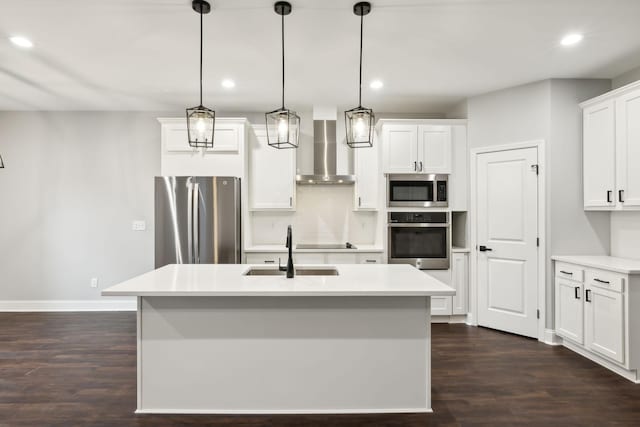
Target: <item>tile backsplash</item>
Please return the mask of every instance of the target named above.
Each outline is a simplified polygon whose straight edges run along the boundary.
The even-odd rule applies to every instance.
[[[297,199],[295,212],[251,212],[249,218],[253,245],[276,244],[284,244],[287,226],[291,224],[293,228],[294,244],[301,243],[343,243],[348,241],[357,244],[375,244],[379,237],[378,212],[354,212],[354,205],[353,186],[328,185],[316,185],[314,186],[298,186],[296,195]]]

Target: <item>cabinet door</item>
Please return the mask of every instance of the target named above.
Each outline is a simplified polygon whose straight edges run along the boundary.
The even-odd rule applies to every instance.
[[[417,141],[418,137],[417,131],[418,127],[415,125],[400,125],[391,124],[383,126],[383,146],[384,172],[389,173],[414,173],[418,171]]]
[[[205,149],[208,152],[237,152],[239,149],[240,132],[244,131],[243,127],[236,124],[222,123],[220,121],[216,121],[215,125],[214,134],[213,147]]]
[[[444,315],[452,315],[452,296],[431,296],[431,316]]]
[[[586,328],[586,345],[590,350],[607,357],[619,363],[624,363],[625,359],[624,354],[625,349],[624,342],[625,331],[624,322],[624,317],[623,294],[609,290],[592,287],[587,286],[585,292]]]
[[[640,208],[640,162],[640,90],[621,96],[616,102],[616,159],[617,192],[616,197],[619,205],[623,208]]]
[[[161,137],[163,148],[165,152],[185,152],[196,151],[197,149],[190,146],[188,142],[188,136],[186,120],[171,119],[173,122],[164,122],[161,126]]]
[[[452,258],[452,287],[456,290],[456,295],[452,297],[452,314],[460,315],[467,314],[468,310],[468,254],[464,253],[453,253]]]
[[[420,125],[418,128],[418,151],[417,155],[418,163],[418,172],[425,173],[435,173],[450,174],[452,161],[452,146],[451,127],[440,125]]]
[[[583,143],[584,203],[584,208],[613,208],[615,204],[615,138],[614,101],[604,101],[604,102],[585,108],[583,113],[584,129]]]
[[[250,210],[293,210],[295,206],[295,172],[296,150],[279,150],[267,145],[266,130],[262,129],[255,129],[255,137],[250,138],[249,168],[247,172],[250,185],[249,190]]]
[[[379,158],[379,147],[375,145],[372,147],[361,148],[354,150],[354,165],[356,180],[354,190],[354,194],[355,198],[354,203],[356,210],[377,210],[378,206],[379,172],[378,166]]]
[[[575,282],[560,278],[556,278],[556,287],[555,312],[556,334],[582,345],[584,341],[584,317],[583,286],[581,283]]]

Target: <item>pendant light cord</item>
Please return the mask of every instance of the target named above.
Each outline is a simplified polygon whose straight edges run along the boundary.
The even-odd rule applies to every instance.
[[[360,58],[359,79],[359,108],[363,107],[362,106],[361,100],[362,96],[362,68],[363,46],[363,14],[360,15],[361,21],[360,42]]]
[[[203,95],[202,97],[203,89],[203,18],[202,7],[203,7],[201,4],[200,19],[200,106],[202,106],[202,101]]]
[[[282,14],[281,17],[281,25],[282,47],[282,109],[285,109],[285,101],[284,97],[285,91],[285,52],[284,19],[284,14]]]

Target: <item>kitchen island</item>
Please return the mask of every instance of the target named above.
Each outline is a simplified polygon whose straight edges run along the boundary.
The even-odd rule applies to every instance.
[[[431,411],[431,366],[430,297],[454,295],[452,288],[409,265],[378,265],[296,266],[296,277],[288,280],[274,267],[243,265],[182,265],[165,266],[102,291],[104,296],[136,296],[138,300],[137,321],[137,349],[138,413],[214,413],[218,414],[427,412]]]

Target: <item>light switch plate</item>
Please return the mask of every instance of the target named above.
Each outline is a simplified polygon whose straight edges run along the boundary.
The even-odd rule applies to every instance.
[[[132,230],[135,231],[145,231],[146,229],[146,222],[143,220],[134,220],[132,223]]]
[[[92,278],[90,282],[90,286],[93,288],[97,288],[98,284],[98,278]]]

